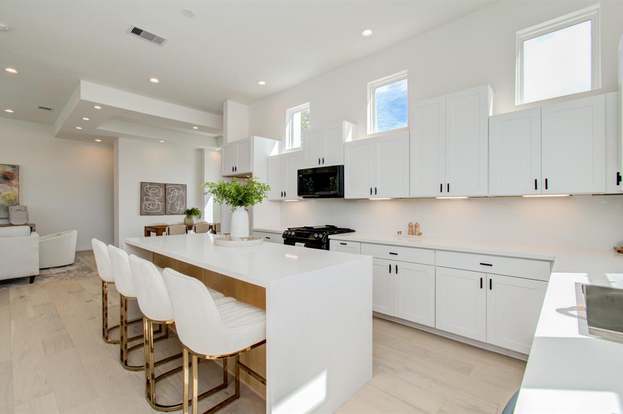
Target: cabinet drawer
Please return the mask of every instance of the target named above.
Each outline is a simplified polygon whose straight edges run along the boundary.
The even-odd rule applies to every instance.
[[[361,243],[359,242],[346,241],[336,240],[330,240],[330,251],[336,251],[357,254],[361,254]]]
[[[437,251],[436,261],[438,266],[453,268],[470,270],[487,273],[492,273],[548,281],[551,271],[551,263],[547,261],[534,260],[497,256],[445,251]]]
[[[424,264],[435,264],[435,254],[434,250],[406,247],[363,243],[361,247],[361,253],[378,258],[417,263]]]
[[[282,244],[283,243],[283,239],[281,235],[281,234],[265,232],[254,231],[253,234],[255,237],[259,237],[264,239],[266,242],[270,242]]]

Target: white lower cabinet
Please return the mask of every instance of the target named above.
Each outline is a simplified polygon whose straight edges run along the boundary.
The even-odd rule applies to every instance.
[[[380,259],[374,259],[373,293],[373,307],[374,311],[424,325],[434,326],[435,322],[435,270],[434,266]]]
[[[497,275],[488,275],[487,296],[487,343],[526,354],[529,353],[547,286],[547,282]]]
[[[361,254],[361,243],[359,242],[344,241],[336,240],[330,240],[330,251],[336,251],[355,254]]]
[[[437,267],[436,272],[436,328],[469,338],[484,342],[486,338],[486,296],[484,288],[486,276],[484,273],[447,268]]]

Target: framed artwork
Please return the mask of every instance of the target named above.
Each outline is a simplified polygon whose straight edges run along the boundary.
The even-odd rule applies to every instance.
[[[140,215],[166,215],[165,204],[165,183],[140,182]]]
[[[166,215],[183,215],[186,209],[187,199],[187,188],[185,184],[165,184],[166,204]]]
[[[18,205],[19,203],[19,165],[0,164],[0,219],[5,219],[9,217],[9,206]]]

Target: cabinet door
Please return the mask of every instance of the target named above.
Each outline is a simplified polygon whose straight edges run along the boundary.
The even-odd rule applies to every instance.
[[[350,143],[345,146],[345,198],[368,198],[373,196],[372,169],[376,169],[374,157],[376,143],[372,140],[361,140]]]
[[[396,312],[396,300],[395,275],[392,262],[380,259],[374,259],[373,268],[373,311],[392,316],[395,316]]]
[[[304,133],[303,145],[304,157],[304,166],[307,168],[312,168],[321,166],[324,149],[324,132],[318,129],[307,129]]]
[[[540,194],[542,189],[541,174],[541,112],[539,108],[495,116],[490,118],[489,152],[489,194],[495,196],[506,196],[532,194]]]
[[[275,156],[269,157],[268,162],[268,183],[270,186],[270,190],[268,195],[268,199],[275,201],[283,199],[284,183],[283,184],[284,176],[283,162],[284,160],[282,155]]]
[[[410,193],[412,197],[430,197],[442,195],[441,189],[445,174],[445,131],[446,127],[445,118],[445,101],[442,97],[416,103],[413,107],[411,119],[413,123],[410,136]]]
[[[446,158],[445,191],[449,196],[483,196],[488,194],[488,124],[489,120],[491,95],[489,87],[478,87],[446,96]]]
[[[298,170],[301,166],[303,156],[301,151],[285,154],[284,179],[285,200],[299,200],[297,189],[298,185]]]
[[[486,275],[482,273],[441,267],[437,267],[436,272],[436,328],[465,337],[481,341],[486,341],[486,294],[484,287]]]
[[[417,264],[404,262],[395,262],[394,267],[396,282],[396,316],[417,323],[433,327],[435,326],[435,266]]]
[[[542,108],[542,161],[543,177],[546,182],[544,189],[544,194],[566,194],[599,193],[605,191],[605,96],[601,95],[555,104],[547,105]]]
[[[376,173],[375,186],[375,196],[396,198],[409,196],[409,130],[404,130],[378,139],[376,149],[376,169],[372,171]]]
[[[339,127],[331,127],[326,130],[323,137],[323,149],[321,157],[322,164],[323,166],[338,165],[342,165],[344,162],[344,131],[341,122]]]
[[[231,143],[233,144],[228,144],[223,147],[222,152],[222,175],[226,176],[235,174],[234,170],[234,166],[236,162],[237,156],[237,147],[236,143]]]
[[[489,275],[487,287],[487,342],[505,348],[526,354],[529,353],[538,321],[547,286],[547,282],[497,275]]]
[[[237,174],[246,174],[252,172],[252,144],[250,139],[245,139],[243,140],[237,141],[237,148],[238,146],[236,163],[235,165]]]
[[[623,187],[620,182],[621,166],[621,134],[619,124],[619,95],[617,92],[606,94],[606,185],[606,193],[615,194],[623,191]]]

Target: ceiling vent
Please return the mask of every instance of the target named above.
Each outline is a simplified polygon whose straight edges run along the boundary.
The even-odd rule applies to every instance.
[[[166,39],[155,34],[135,26],[134,26],[130,28],[130,33],[137,36],[142,38],[148,41],[156,44],[161,45],[166,41]]]
[[[48,111],[53,111],[53,108],[45,106],[38,106],[38,109]]]

